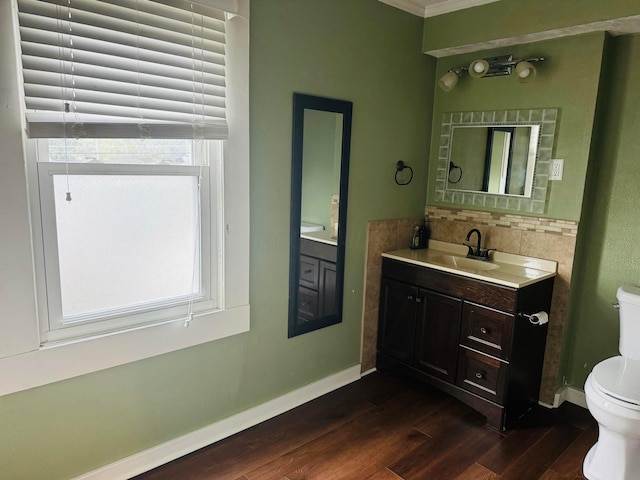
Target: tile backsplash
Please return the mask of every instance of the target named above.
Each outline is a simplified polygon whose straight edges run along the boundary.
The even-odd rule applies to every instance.
[[[577,233],[578,223],[573,221],[544,218],[528,217],[518,215],[490,212],[474,211],[461,209],[427,206],[425,209],[425,214],[429,219],[434,221],[445,220],[452,222],[465,223],[471,223],[488,227],[501,227],[524,231],[553,234],[566,236],[575,237]]]
[[[470,228],[478,228],[482,233],[483,247],[511,253],[558,261],[558,274],[555,280],[540,397],[544,403],[553,404],[559,370],[560,354],[566,318],[578,223],[570,221],[440,207],[429,206],[424,210],[431,227],[431,239],[461,244]],[[373,221],[368,223],[363,323],[362,371],[367,371],[375,367],[380,277],[381,273],[381,252],[409,247],[414,225],[422,223],[422,217],[390,220]]]

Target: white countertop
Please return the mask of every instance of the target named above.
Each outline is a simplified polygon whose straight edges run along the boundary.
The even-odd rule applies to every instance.
[[[323,243],[331,245],[337,246],[337,239],[331,238],[329,230],[323,230],[319,231],[315,231],[311,232],[301,233],[300,237],[305,239]]]
[[[557,275],[557,262],[553,261],[495,251],[490,252],[490,261],[473,260],[465,258],[468,251],[465,245],[430,240],[428,249],[413,250],[408,249],[382,253],[383,257],[464,276],[514,288],[520,288]],[[465,259],[461,261],[462,266],[453,264],[461,258]],[[493,268],[488,270],[484,268]]]

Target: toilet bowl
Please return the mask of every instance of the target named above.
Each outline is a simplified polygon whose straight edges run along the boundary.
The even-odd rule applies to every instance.
[[[583,468],[584,476],[590,480],[640,480],[640,287],[632,286],[621,286],[617,291],[620,325],[619,350],[621,355],[609,358],[597,364],[589,375],[585,384],[585,392],[588,409],[598,423],[599,431],[598,440],[588,453],[584,461]]]
[[[583,470],[584,476],[590,480],[640,480],[640,361],[618,356],[604,360],[594,367],[585,384],[585,394],[589,410],[599,425],[598,441],[589,451],[584,461]]]

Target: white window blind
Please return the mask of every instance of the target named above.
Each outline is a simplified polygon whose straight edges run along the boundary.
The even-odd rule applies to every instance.
[[[28,135],[32,138],[86,137],[93,138],[186,138],[225,139],[228,132],[225,109],[225,11],[184,0],[18,0],[20,34]]]

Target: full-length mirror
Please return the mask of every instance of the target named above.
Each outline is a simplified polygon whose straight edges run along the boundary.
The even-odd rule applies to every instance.
[[[542,213],[545,207],[548,176],[557,118],[557,109],[538,109],[534,110],[522,110],[445,113],[442,121],[435,195],[435,200],[443,202]]]
[[[294,93],[293,104],[292,173],[291,196],[290,254],[289,316],[288,331],[289,338],[298,335],[341,322],[342,318],[342,308],[346,228],[347,194],[351,129],[352,102]]]

